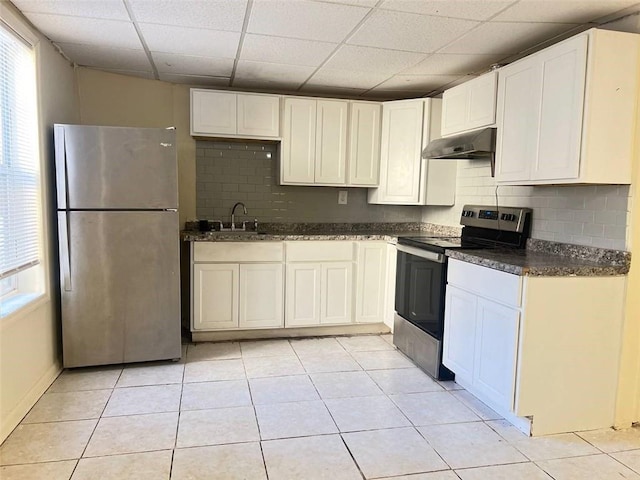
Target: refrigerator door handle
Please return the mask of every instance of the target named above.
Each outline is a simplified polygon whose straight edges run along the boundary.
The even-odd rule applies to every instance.
[[[60,264],[62,280],[62,288],[66,291],[72,291],[71,276],[71,267],[69,238],[70,238],[69,224],[67,216],[69,212],[58,212],[59,243],[60,259]]]
[[[68,208],[67,174],[67,164],[65,138],[65,129],[63,125],[54,125],[55,153],[56,160],[55,164],[56,172],[57,208],[61,209]]]

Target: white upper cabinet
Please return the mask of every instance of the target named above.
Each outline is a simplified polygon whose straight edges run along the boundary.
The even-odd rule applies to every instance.
[[[339,100],[323,100],[289,97],[284,99],[284,119],[281,164],[281,184],[324,185],[346,185],[346,177],[348,102]]]
[[[295,97],[285,97],[283,112],[283,135],[281,153],[281,184],[291,185],[344,186],[369,186],[378,184],[380,127],[380,104],[331,99],[318,99]]]
[[[280,133],[280,97],[267,95],[241,94],[237,94],[237,131],[238,135],[243,135],[261,137],[279,137]]]
[[[445,91],[443,95],[442,128],[442,136],[447,136],[488,126],[495,125],[496,107],[497,71],[493,71]]]
[[[235,135],[237,130],[236,125],[236,117],[237,113],[236,102],[236,93],[230,93],[191,89],[191,134],[196,135],[201,134],[205,135],[210,134]]]
[[[532,185],[577,183],[630,184],[634,137],[635,111],[637,96],[640,35],[591,29],[500,69],[498,85],[497,113],[496,178],[499,183]]]
[[[313,184],[315,180],[316,125],[316,108],[317,101],[313,99],[295,98],[284,98],[283,127],[283,141],[281,147],[281,184]]]
[[[342,185],[346,183],[347,128],[348,103],[343,101],[317,100],[316,127],[315,172],[315,183],[324,184],[335,184]]]
[[[280,96],[269,95],[237,93],[200,89],[191,89],[191,135],[200,136],[219,136],[245,138],[278,138],[280,134]]]
[[[356,186],[373,186],[378,185],[379,179],[380,151],[380,139],[382,107],[379,103],[351,102],[350,123],[348,166],[348,184]]]
[[[456,162],[448,160],[422,160],[422,151],[429,141],[438,137],[440,132],[441,99],[416,99],[388,102],[383,103],[381,143],[380,184],[378,188],[369,190],[369,203],[378,204],[421,205],[453,205],[455,193]]]

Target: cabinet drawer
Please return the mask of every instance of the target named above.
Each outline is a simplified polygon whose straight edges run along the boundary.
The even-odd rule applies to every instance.
[[[517,307],[521,306],[521,293],[522,277],[481,266],[454,259],[449,259],[447,278],[447,283],[476,294],[483,297],[495,300],[506,305]]]
[[[282,262],[284,257],[282,242],[273,242],[264,241],[260,242],[194,242],[193,247],[193,262],[223,262],[227,263],[234,262]]]
[[[287,262],[307,262],[330,261],[352,261],[354,257],[354,244],[350,241],[301,241],[297,242],[286,242],[286,254]]]

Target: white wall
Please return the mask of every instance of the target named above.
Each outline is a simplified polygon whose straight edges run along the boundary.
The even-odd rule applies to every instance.
[[[525,207],[533,208],[532,237],[545,240],[623,250],[627,249],[629,242],[627,232],[630,232],[629,223],[630,187],[614,185],[580,185],[576,186],[499,186],[498,191],[498,205]],[[423,211],[423,221],[439,224],[458,225],[463,204],[477,204],[496,205],[496,182],[490,175],[490,166],[488,160],[458,160],[458,174],[456,192],[456,204],[452,207],[425,207]]]
[[[55,293],[57,289],[54,270],[55,251],[51,226],[47,216],[51,204],[46,201],[43,222],[45,237],[45,265],[47,273],[47,295],[25,309],[0,320],[0,442],[6,438],[59,373],[60,369],[60,344]],[[42,160],[43,196],[48,199],[51,195],[48,187],[50,183],[52,123],[79,122],[79,109],[74,69],[51,45],[45,38],[34,32],[40,40],[36,48],[38,80]],[[22,16],[9,4],[3,1],[1,5],[3,17],[12,13]]]

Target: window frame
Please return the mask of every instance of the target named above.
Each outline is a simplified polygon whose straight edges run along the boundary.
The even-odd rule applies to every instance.
[[[40,92],[41,78],[40,63],[39,59],[41,46],[40,38],[24,20],[3,1],[0,5],[0,27],[5,29],[32,50],[34,66],[34,79],[36,100],[35,123],[37,131],[35,137],[37,145],[36,152],[38,156],[36,160],[39,170],[38,213],[39,220],[38,239],[39,263],[7,278],[13,278],[15,289],[0,296],[0,302],[12,301],[12,305],[4,312],[0,312],[0,322],[5,323],[10,319],[18,319],[51,300],[51,295],[49,255],[50,251],[48,212],[48,186],[47,179],[49,173],[46,166],[46,141],[43,137],[43,132],[48,131],[42,120],[42,110]]]

